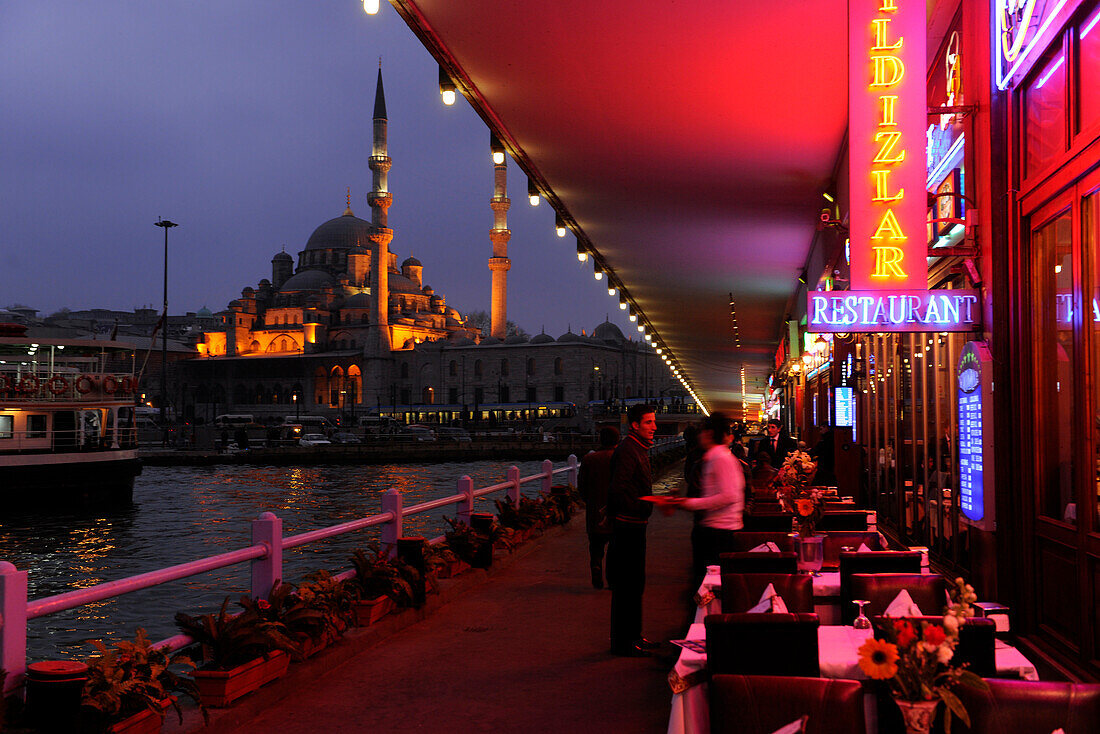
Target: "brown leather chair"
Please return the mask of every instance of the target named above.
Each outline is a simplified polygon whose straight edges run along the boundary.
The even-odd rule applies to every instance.
[[[790,613],[812,613],[814,609],[812,579],[810,575],[765,573],[736,573],[722,576],[721,599],[722,613],[742,613],[755,606],[768,585],[772,584],[776,592],[783,600]]]
[[[854,531],[867,530],[868,523],[867,518],[867,512],[863,510],[826,510],[817,524],[817,529],[823,531]]]
[[[722,575],[737,573],[772,573],[793,574],[797,573],[797,555],[793,550],[783,552],[743,552],[723,553],[719,555],[719,563]]]
[[[853,598],[851,591],[851,575],[858,573],[921,573],[921,553],[917,551],[874,551],[872,552],[840,552],[839,559],[840,583],[839,587],[841,624],[849,625],[857,615],[855,607],[851,602]]]
[[[862,687],[859,681],[838,679],[721,674],[712,677],[709,690],[711,733],[716,734],[768,734],[804,715],[808,717],[805,730],[809,734],[866,734]]]
[[[995,640],[996,624],[991,620],[980,618],[969,618],[959,629],[959,638],[951,663],[957,665],[966,664],[971,672],[984,678],[996,677]],[[922,622],[941,625],[944,619],[940,614],[917,617],[904,617],[914,624],[915,629],[919,629]],[[874,616],[873,621],[876,631],[876,636],[881,636],[877,629],[883,625],[892,623],[895,619],[878,616]]]
[[[835,568],[839,567],[839,555],[843,547],[850,547],[854,552],[861,544],[865,544],[873,551],[888,549],[881,544],[882,539],[877,531],[860,530],[856,531],[842,531],[838,530],[826,532],[823,544],[824,567]]]
[[[779,531],[769,532],[738,530],[731,533],[733,539],[728,552],[746,552],[766,542],[772,542],[776,544],[781,552],[794,551],[794,545],[792,533]]]
[[[953,690],[965,706],[972,723],[969,728],[956,719],[951,730],[957,734],[1015,734],[1019,732],[1050,732],[1060,727],[1068,734],[1094,734],[1100,730],[1100,684],[1002,680],[988,680],[989,691],[981,691],[958,685]]]
[[[818,644],[819,619],[816,614],[746,614],[707,615],[704,620],[706,629],[707,667],[712,675],[726,673],[815,677],[820,676]]]
[[[865,608],[864,613],[869,617],[883,615],[886,609],[902,590],[906,590],[925,616],[942,615],[948,604],[946,579],[936,574],[923,574],[879,573],[877,574],[852,574],[851,579],[851,591],[853,599],[863,599],[871,602]]]

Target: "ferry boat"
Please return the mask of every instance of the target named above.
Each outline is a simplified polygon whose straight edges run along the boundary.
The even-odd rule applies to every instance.
[[[37,339],[26,336],[22,324],[0,324],[0,511],[63,502],[76,508],[108,503],[131,502],[134,480],[141,471],[135,425],[135,405],[138,395],[138,379],[134,373],[135,353],[133,345],[121,342],[80,339]]]

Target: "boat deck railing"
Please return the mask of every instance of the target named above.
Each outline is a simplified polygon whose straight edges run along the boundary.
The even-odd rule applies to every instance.
[[[382,495],[382,513],[286,537],[282,533],[282,520],[269,511],[251,522],[251,546],[164,568],[31,601],[27,600],[28,572],[19,570],[9,562],[0,563],[0,665],[7,673],[4,688],[5,695],[22,685],[26,668],[27,623],[31,620],[245,562],[251,564],[251,596],[265,599],[277,580],[283,579],[282,556],[283,550],[381,525],[382,547],[392,554],[401,535],[403,518],[453,505],[457,507],[458,519],[468,524],[477,499],[505,489],[511,503],[518,505],[523,484],[539,483],[541,491],[549,492],[555,475],[565,474],[569,483],[576,486],[579,460],[571,454],[563,467],[555,468],[551,460],[542,461],[542,472],[522,477],[517,466],[508,467],[505,481],[477,489],[468,475],[458,479],[455,494],[405,507],[402,493],[392,488]],[[178,635],[155,644],[175,651],[193,642],[187,635]],[[354,569],[340,573],[336,578],[352,578]]]

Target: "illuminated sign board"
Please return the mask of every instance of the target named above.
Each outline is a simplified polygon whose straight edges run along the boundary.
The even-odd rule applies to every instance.
[[[852,387],[836,387],[834,403],[835,407],[835,420],[834,425],[838,427],[854,427],[854,422],[855,404],[854,391]]]
[[[980,328],[981,310],[978,290],[880,291],[813,291],[808,294],[807,307],[807,331],[812,332],[851,333],[882,332],[921,332],[972,331]]]
[[[989,364],[989,351],[982,343],[969,342],[964,346],[958,365],[957,375],[958,429],[958,453],[960,484],[959,500],[961,513],[971,522],[992,531],[992,499],[985,496],[985,486],[994,486],[987,480],[986,465],[992,470],[992,436],[987,423],[982,399],[988,387],[989,369],[982,369]]]
[[[996,7],[997,38],[999,47],[996,53],[997,67],[996,71],[998,88],[1002,90],[1006,89],[1033,49],[1044,35],[1053,20],[1066,4],[1067,0],[997,0]]]
[[[925,143],[927,115],[925,66],[925,38],[926,6],[922,0],[849,0],[849,102],[851,283],[853,290],[916,291],[927,286],[925,229],[927,212]]]

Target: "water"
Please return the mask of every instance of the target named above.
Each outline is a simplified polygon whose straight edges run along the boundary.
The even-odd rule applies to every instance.
[[[403,493],[405,506],[455,493],[456,479],[469,474],[476,488],[503,482],[508,462],[479,462],[408,465],[276,467],[272,466],[146,467],[136,482],[132,507],[80,516],[40,512],[0,522],[0,559],[29,572],[28,597],[32,600],[250,546],[250,522],[266,510],[282,518],[284,537],[380,513],[382,493],[394,487]],[[137,626],[145,627],[154,641],[178,634],[172,618],[177,610],[193,614],[215,611],[227,594],[235,599],[250,590],[248,562],[30,621],[28,632],[28,660],[86,657],[92,649],[87,640],[131,639]],[[284,577],[291,582],[320,567],[336,572],[350,567],[351,550],[379,538],[380,528],[376,527],[284,551]],[[443,517],[457,514],[454,506],[404,519],[404,535],[436,537],[449,528]],[[542,462],[520,462],[521,477],[540,473]],[[505,496],[503,490],[477,502],[477,510],[494,511],[492,499]],[[538,492],[538,482],[524,484],[525,494]]]

